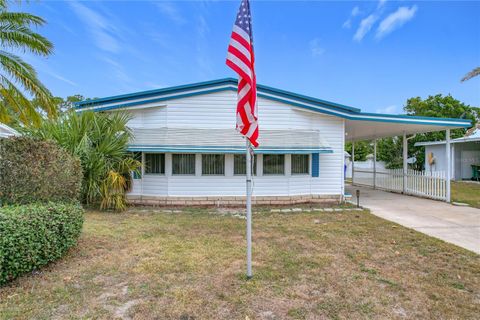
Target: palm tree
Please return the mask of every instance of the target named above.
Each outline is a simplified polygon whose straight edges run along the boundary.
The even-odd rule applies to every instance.
[[[98,205],[103,209],[112,209],[121,210],[126,208],[125,194],[131,184],[131,172],[136,170],[141,166],[140,162],[135,160],[132,154],[127,151],[128,142],[132,138],[132,134],[126,123],[132,118],[129,114],[120,112],[109,114],[87,111],[80,113],[70,110],[57,118],[43,121],[39,128],[32,127],[24,129],[24,133],[45,140],[51,140],[55,141],[66,150],[80,159],[84,176],[82,184],[82,199],[85,204]]]
[[[31,65],[22,60],[22,58],[8,51],[10,49],[42,56],[47,56],[51,54],[53,49],[52,43],[44,37],[33,31],[32,27],[42,26],[45,22],[42,18],[28,13],[8,11],[8,4],[6,0],[0,0],[0,122],[9,123],[18,121],[26,125],[39,125],[42,113],[50,117],[56,115],[56,108],[52,100],[51,92],[40,82],[34,69]],[[30,101],[27,96],[33,98],[34,102]]]
[[[463,82],[468,80],[479,75],[480,75],[480,67],[476,67],[478,68],[475,68],[464,76],[461,80]]]

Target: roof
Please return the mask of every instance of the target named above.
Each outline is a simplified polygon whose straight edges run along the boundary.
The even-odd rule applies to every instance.
[[[331,115],[354,121],[362,121],[388,123],[391,130],[391,123],[418,125],[427,126],[426,130],[431,126],[438,130],[445,128],[467,128],[471,126],[470,120],[445,118],[420,117],[414,116],[371,113],[363,113],[360,109],[329,101],[324,100],[258,84],[257,87],[258,96],[275,101],[282,102],[307,111],[317,112]],[[170,100],[199,95],[223,91],[237,91],[237,80],[232,78],[221,79],[153,90],[139,92],[83,101],[75,103],[75,108],[79,111],[87,110],[104,111],[119,109],[143,108],[146,107],[157,106],[163,102]],[[354,137],[354,133],[350,133],[350,138]]]
[[[17,131],[10,127],[4,124],[0,123],[0,137],[5,137],[16,136],[20,134]]]
[[[470,130],[464,137],[453,139],[449,142],[452,143],[463,143],[476,142],[480,142],[480,127],[478,124],[477,126],[474,130]],[[415,146],[419,146],[438,145],[442,145],[446,143],[446,141],[428,141],[426,142],[419,142],[415,143]]]

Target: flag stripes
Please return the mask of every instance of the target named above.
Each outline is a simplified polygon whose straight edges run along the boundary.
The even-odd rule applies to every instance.
[[[254,68],[254,56],[251,19],[250,5],[248,0],[242,0],[232,32],[229,46],[227,52],[226,64],[239,75],[236,117],[236,129],[249,140],[253,146],[258,147],[258,126],[257,103],[256,78]]]

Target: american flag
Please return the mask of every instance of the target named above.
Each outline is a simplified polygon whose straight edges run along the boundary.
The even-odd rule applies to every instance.
[[[236,116],[236,128],[242,135],[246,136],[254,147],[258,147],[258,126],[257,103],[256,78],[254,68],[254,56],[251,17],[250,4],[248,0],[242,0],[233,29],[230,42],[228,49],[226,64],[237,73],[239,77],[238,86],[238,98]]]

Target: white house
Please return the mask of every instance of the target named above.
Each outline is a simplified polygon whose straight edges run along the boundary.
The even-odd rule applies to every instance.
[[[473,176],[473,171],[472,166],[476,165],[480,166],[480,124],[475,128],[474,128],[463,137],[451,140],[451,157],[453,160],[451,163],[451,177],[455,180],[470,180]],[[430,142],[419,142],[414,145],[417,146],[425,146],[425,171],[446,171],[447,167],[446,150],[446,141],[432,141]]]
[[[113,112],[126,109],[134,118],[128,123],[135,137],[128,148],[142,160],[142,174],[136,178],[128,199],[135,203],[180,205],[185,204],[217,204],[234,205],[243,203],[245,192],[245,140],[234,130],[236,101],[237,79],[221,79],[212,81],[84,101],[76,104],[77,111],[92,110],[99,112]],[[363,113],[359,109],[265,86],[258,85],[258,107],[260,131],[259,148],[255,150],[254,204],[277,204],[307,202],[339,202],[344,198],[344,141],[440,130],[470,126],[470,121],[459,119],[418,118],[413,117]]]
[[[0,138],[4,138],[14,136],[16,136],[20,134],[15,130],[12,128],[4,124],[0,123]]]

